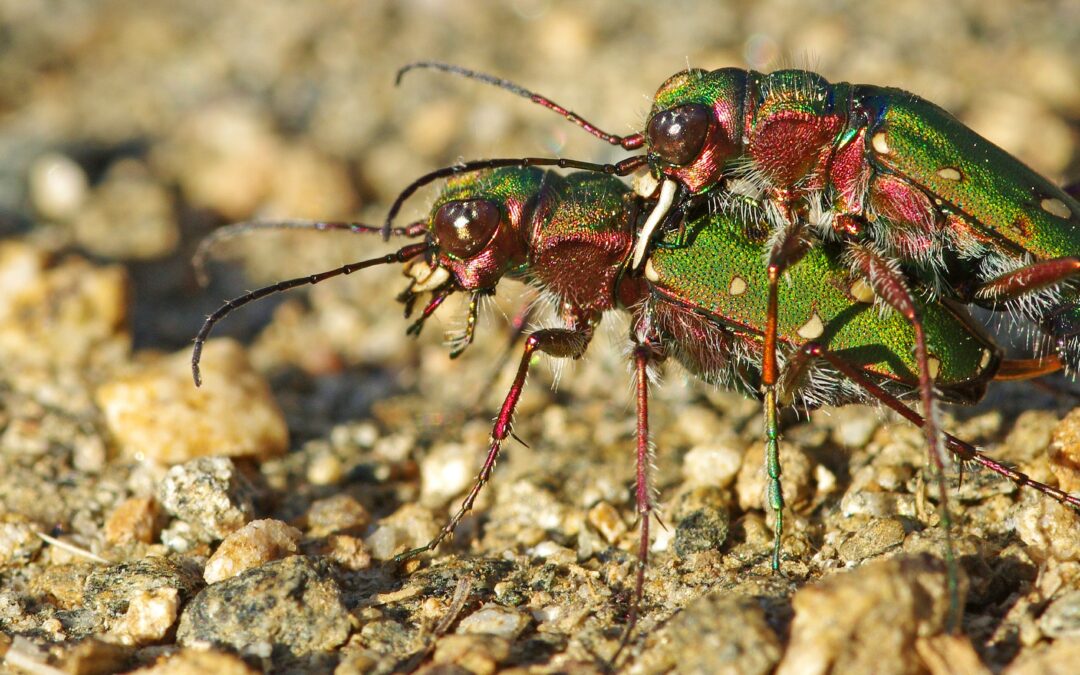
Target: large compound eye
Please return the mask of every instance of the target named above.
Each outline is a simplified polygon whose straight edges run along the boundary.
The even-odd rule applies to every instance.
[[[493,236],[500,222],[500,210],[494,203],[485,199],[451,201],[441,206],[437,211],[434,218],[434,232],[439,245],[455,257],[462,258],[470,257],[481,250]]]
[[[680,166],[688,164],[698,156],[705,142],[709,129],[713,110],[701,104],[687,104],[658,113],[650,120],[647,130],[647,140],[651,151],[663,161],[673,165]]]

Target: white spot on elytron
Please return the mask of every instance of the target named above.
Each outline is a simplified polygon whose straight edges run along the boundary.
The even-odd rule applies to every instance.
[[[656,205],[643,226],[636,244],[630,269],[637,269],[641,264],[650,240],[656,228],[661,222],[673,203],[677,186],[674,181],[664,180],[661,185],[659,198]]]
[[[820,337],[824,331],[824,325],[818,313],[814,311],[809,320],[796,331],[799,336],[805,339],[811,340]]]
[[[1064,202],[1056,198],[1045,198],[1039,203],[1042,209],[1051,214],[1061,218],[1068,218],[1072,215],[1070,210]]]
[[[733,296],[739,296],[746,292],[747,288],[747,284],[745,280],[738,276],[734,276],[729,287],[729,294]]]
[[[983,349],[982,352],[979,365],[980,369],[985,369],[989,365],[992,356],[992,352],[988,349]]]
[[[940,178],[951,181],[959,181],[963,178],[961,172],[955,168],[951,167],[945,167],[938,170],[936,173]]]
[[[660,184],[650,171],[645,173],[634,177],[632,183],[634,192],[639,196],[645,198],[651,198]]]
[[[873,135],[871,142],[873,149],[878,153],[882,155],[890,154],[891,150],[888,144],[885,132],[879,132]]]
[[[652,282],[658,282],[660,278],[658,273],[655,269],[652,263],[652,259],[651,258],[645,262],[644,275],[646,279]]]
[[[851,294],[858,302],[865,303],[872,303],[874,300],[874,292],[867,282],[863,279],[857,279],[851,286],[849,290]]]
[[[940,371],[941,364],[941,360],[935,356],[929,355],[927,361],[928,373],[931,379],[936,379]]]

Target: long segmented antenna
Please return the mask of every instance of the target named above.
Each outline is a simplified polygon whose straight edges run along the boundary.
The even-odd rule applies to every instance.
[[[305,285],[312,285],[337,276],[346,275],[359,270],[384,264],[403,263],[423,253],[427,248],[427,244],[418,243],[406,246],[393,253],[371,259],[348,264],[332,270],[283,281],[252,291],[227,301],[207,317],[195,338],[192,355],[192,374],[196,386],[201,386],[200,362],[203,347],[215,324],[237,308],[269,295]]]
[[[565,169],[577,169],[619,176],[625,176],[647,164],[647,158],[642,155],[630,157],[615,164],[605,164],[560,158],[541,158],[535,157],[490,159],[465,162],[433,171],[420,177],[404,188],[391,206],[382,229],[383,240],[388,240],[393,231],[392,223],[406,200],[422,187],[437,180],[462,174],[499,168],[512,167],[552,166]]]
[[[600,140],[627,150],[640,149],[644,144],[644,136],[639,133],[626,136],[621,136],[605,132],[578,114],[556,103],[547,97],[528,90],[508,80],[448,63],[433,61],[417,61],[401,68],[396,75],[395,84],[399,86],[406,72],[416,69],[432,69],[487,83],[528,99],[534,103],[555,112]]]
[[[206,262],[213,257],[215,248],[222,243],[257,231],[270,230],[289,230],[340,231],[361,234],[382,233],[383,227],[353,222],[335,222],[293,219],[274,221],[245,221],[217,228],[200,241],[192,257],[191,263],[195,271],[196,279],[200,286],[207,286]],[[394,236],[413,238],[427,234],[427,221],[418,221],[406,226],[392,228],[391,233]]]

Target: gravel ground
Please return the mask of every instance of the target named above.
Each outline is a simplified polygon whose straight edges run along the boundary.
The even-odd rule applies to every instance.
[[[830,79],[900,86],[928,97],[1055,181],[1080,176],[1080,3],[890,2],[594,2],[287,1],[0,0],[0,492],[0,656],[8,669],[38,673],[169,672],[604,672],[622,636],[634,576],[633,406],[622,344],[626,324],[613,317],[586,359],[561,370],[538,367],[518,411],[515,434],[490,484],[451,542],[401,570],[386,560],[427,541],[458,504],[482,459],[493,414],[510,379],[501,363],[507,320],[523,300],[509,282],[463,358],[450,361],[442,334],[462,326],[463,306],[444,307],[419,340],[407,339],[394,296],[405,283],[396,269],[378,269],[254,305],[228,318],[206,351],[203,390],[190,385],[187,348],[204,315],[250,286],[336,266],[386,250],[380,241],[338,234],[272,233],[231,242],[202,289],[189,263],[197,242],[219,225],[255,217],[379,220],[397,192],[415,176],[461,159],[553,154],[603,162],[621,155],[539,107],[492,88],[431,72],[415,72],[394,88],[396,68],[418,59],[445,60],[501,75],[553,98],[617,134],[639,129],[657,84],[683,66],[810,66]],[[770,572],[771,521],[764,509],[760,411],[753,401],[708,389],[671,367],[651,407],[663,528],[655,527],[641,622],[615,668],[632,672],[1067,673],[1080,657],[1080,518],[1042,496],[980,473],[966,473],[953,498],[966,607],[962,636],[945,634],[943,535],[922,483],[922,433],[874,409],[849,407],[788,421],[782,454],[789,505],[782,575]],[[1079,447],[1080,419],[1064,381],[995,386],[979,407],[946,410],[946,427],[1041,481],[1080,489],[1066,466]],[[435,192],[414,199],[404,216],[421,215]]]

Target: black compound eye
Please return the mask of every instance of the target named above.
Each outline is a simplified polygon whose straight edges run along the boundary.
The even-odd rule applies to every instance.
[[[667,163],[678,166],[689,164],[698,156],[706,140],[713,114],[711,109],[701,104],[687,104],[658,113],[649,122],[647,130],[647,140],[651,152]]]
[[[500,209],[493,203],[485,199],[451,201],[441,206],[437,211],[434,218],[434,229],[436,240],[440,246],[451,254],[459,258],[469,257],[480,251],[491,239],[498,227],[500,220]]]

